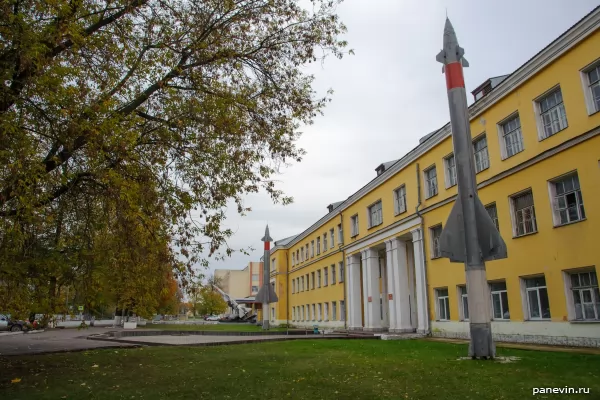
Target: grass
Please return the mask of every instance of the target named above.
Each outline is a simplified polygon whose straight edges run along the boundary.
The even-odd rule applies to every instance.
[[[590,395],[547,395],[547,399],[600,399],[600,357],[589,355],[498,349],[499,355],[522,357],[518,362],[506,364],[488,361],[457,361],[467,350],[466,345],[421,341],[333,340],[307,340],[214,347],[155,347],[134,349],[100,350],[76,353],[0,358],[0,398],[5,399],[207,399],[399,399],[521,400],[532,397],[532,387],[590,387]],[[16,377],[20,382],[11,383]]]
[[[139,326],[138,329],[165,330],[177,330],[200,331],[231,331],[254,332],[262,331],[262,327],[247,323],[239,323],[235,324],[215,324],[211,325],[173,324],[148,324],[144,326]],[[286,331],[286,328],[280,328],[271,328],[270,331]]]

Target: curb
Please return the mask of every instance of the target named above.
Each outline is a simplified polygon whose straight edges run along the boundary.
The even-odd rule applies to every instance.
[[[33,330],[25,332],[27,334],[35,334],[45,332],[45,329],[41,329],[39,330]]]
[[[16,335],[20,334],[24,334],[24,332],[23,331],[20,331],[16,332],[10,332],[2,333],[1,332],[0,337]]]

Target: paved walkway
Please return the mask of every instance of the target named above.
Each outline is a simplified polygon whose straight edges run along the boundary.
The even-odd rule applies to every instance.
[[[108,342],[87,340],[87,336],[92,334],[105,333],[111,330],[120,330],[113,328],[90,328],[85,330],[69,329],[51,329],[44,332],[33,334],[28,334],[10,335],[4,336],[0,333],[0,356],[33,354],[74,351],[90,349],[113,347],[132,347],[134,344],[122,343],[112,343]]]

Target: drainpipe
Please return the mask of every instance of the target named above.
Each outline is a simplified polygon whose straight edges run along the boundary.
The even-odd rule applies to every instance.
[[[419,209],[422,203],[421,196],[421,184],[419,163],[416,164],[417,184],[418,203],[415,210],[416,214],[419,216],[422,236],[422,240],[424,241],[424,234],[425,230],[423,217]],[[422,243],[423,250],[422,259],[423,257],[426,291],[426,297],[429,298],[429,286],[427,278],[427,260],[424,248],[426,246]],[[427,335],[431,335],[431,323],[427,323],[428,327]],[[414,245],[413,247],[413,263],[414,261]],[[429,307],[429,303],[424,306]]]
[[[286,262],[286,335],[289,328],[289,311],[290,307],[289,300],[289,264],[287,254],[285,258]]]
[[[343,294],[344,292],[344,310],[345,312],[348,308],[346,288],[346,282],[348,278],[346,275],[346,269],[345,271],[346,263],[345,265],[346,260],[344,247],[343,240],[343,234],[344,230],[343,225],[343,212],[340,211],[340,224],[342,231],[342,241],[339,245],[342,250],[342,267],[344,271]],[[344,329],[347,330],[347,319],[345,314],[344,317]],[[340,309],[340,317],[342,316]]]

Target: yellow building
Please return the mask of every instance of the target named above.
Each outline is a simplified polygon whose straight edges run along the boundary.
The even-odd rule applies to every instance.
[[[497,340],[600,346],[600,297],[597,274],[600,257],[594,232],[600,227],[600,135],[600,7],[596,9],[511,74],[490,79],[473,92],[475,102],[469,109],[479,194],[507,245],[509,258],[486,263],[492,306],[492,330]],[[447,219],[457,193],[450,124],[421,138],[420,144],[400,159],[380,164],[375,178],[343,202],[331,204],[326,215],[299,235],[277,242],[272,252],[272,280],[280,300],[270,312],[274,323],[371,331],[414,332],[450,337],[469,337],[467,298],[464,267],[439,257],[438,237]]]

